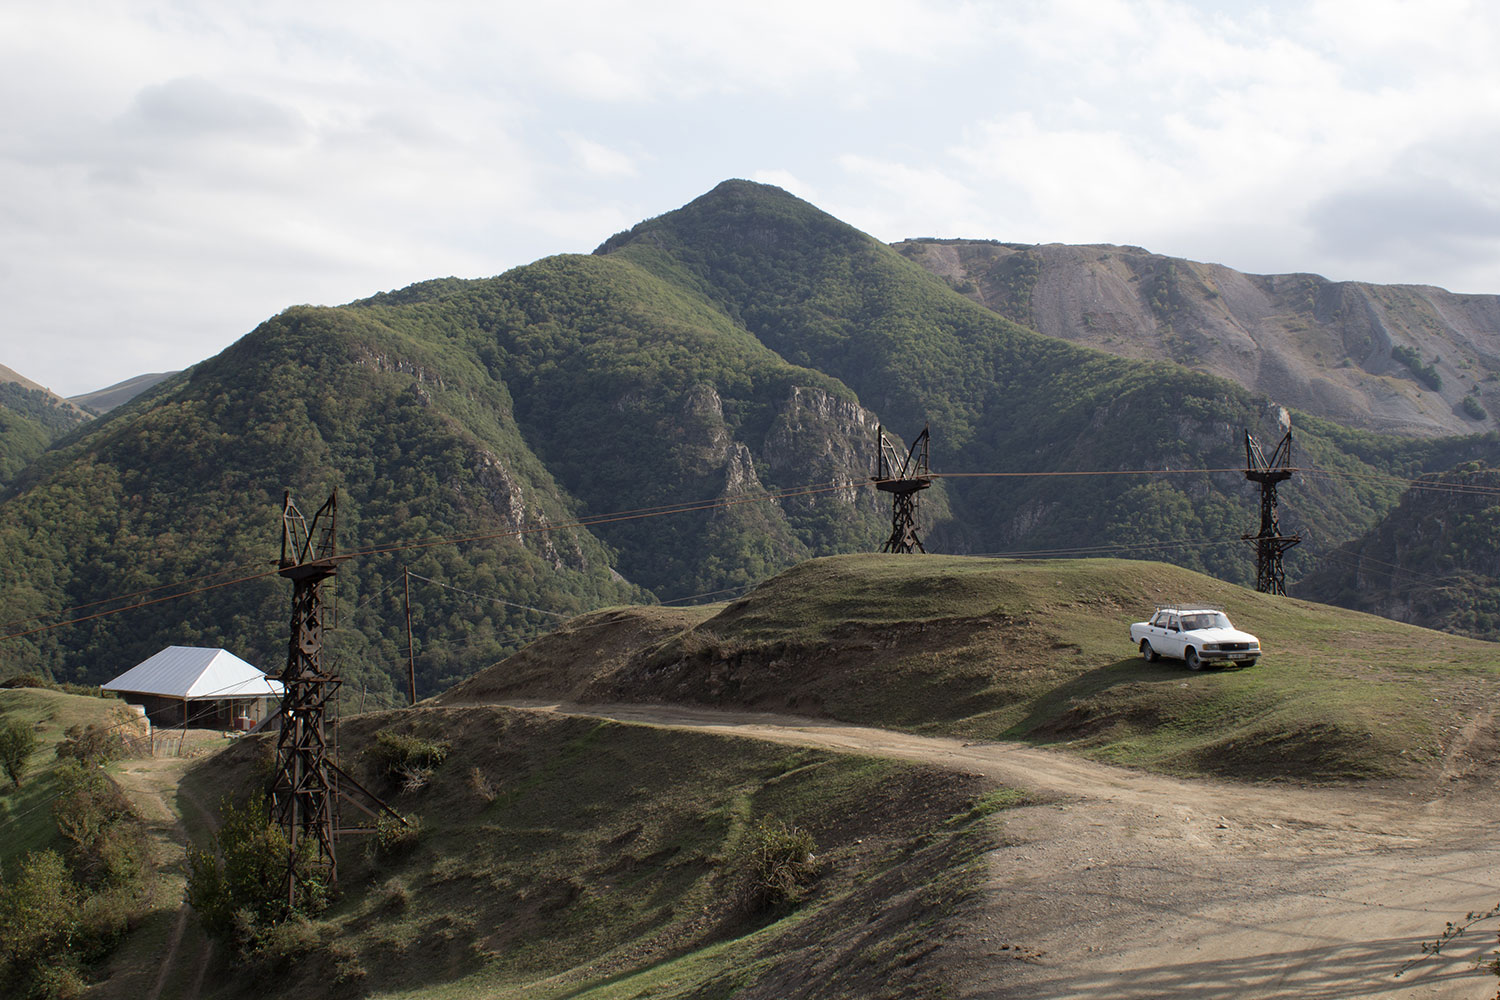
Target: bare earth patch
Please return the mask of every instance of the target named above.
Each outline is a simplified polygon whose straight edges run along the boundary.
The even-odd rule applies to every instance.
[[[650,705],[567,705],[528,703],[519,707],[737,735],[935,764],[986,777],[1000,784],[1046,793],[1050,803],[1005,812],[1006,845],[989,853],[985,899],[968,932],[941,945],[962,976],[962,997],[1152,999],[1161,997],[1474,998],[1491,983],[1473,971],[1475,960],[1491,948],[1494,927],[1478,928],[1455,947],[1396,978],[1395,972],[1449,921],[1500,901],[1500,847],[1489,844],[1488,832],[1500,816],[1500,800],[1484,786],[1456,781],[1319,789],[1180,779],[1120,768],[1015,743],[968,743],[787,716]]]

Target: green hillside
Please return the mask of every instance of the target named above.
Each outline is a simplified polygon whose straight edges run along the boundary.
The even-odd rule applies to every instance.
[[[851,722],[984,739],[1015,739],[1061,744],[1103,759],[1175,772],[1319,780],[1432,776],[1478,748],[1460,740],[1462,727],[1485,714],[1500,685],[1495,646],[1358,613],[1269,595],[1163,564],[1117,560],[1029,560],[863,555],[814,560],[796,567],[729,605],[670,612],[647,608],[584,617],[440,696],[444,705],[534,696],[590,701],[660,700],[827,716]],[[1130,642],[1127,628],[1160,605],[1179,602],[1222,607],[1239,627],[1259,635],[1266,653],[1255,667],[1189,672],[1179,661],[1144,662]]]
[[[343,757],[361,779],[421,824],[414,843],[361,852],[349,837],[339,859],[344,897],[310,924],[292,925],[258,961],[207,982],[204,996],[350,996],[560,998],[820,996],[853,1000],[892,991],[909,996],[940,996],[956,988],[949,948],[936,955],[930,942],[949,934],[984,874],[976,859],[994,846],[996,829],[984,817],[1022,797],[992,791],[976,777],[878,759],[782,747],[756,741],[489,708],[419,709],[354,717],[342,726]],[[765,824],[805,832],[814,852],[793,898],[775,903],[747,891]],[[424,785],[407,792],[380,771],[371,752],[381,731],[445,741],[450,752]],[[266,748],[249,740],[191,771],[184,786],[209,801],[226,788],[252,787]]]
[[[28,852],[64,845],[54,820],[53,806],[61,789],[55,775],[58,763],[54,750],[70,727],[113,726],[134,718],[115,697],[102,698],[37,688],[0,689],[0,723],[20,722],[33,728],[37,741],[19,789],[6,780],[0,786],[0,825],[6,833],[0,840],[0,872],[13,873],[16,863]]]
[[[433,280],[336,308],[295,307],[269,320],[228,349],[102,417],[38,458],[0,507],[0,590],[10,622],[3,671],[40,670],[60,679],[103,680],[169,644],[222,645],[273,672],[283,663],[289,587],[272,575],[212,590],[212,583],[267,573],[278,550],[282,489],[310,510],[338,488],[341,548],[361,554],[341,569],[332,650],[352,694],[390,705],[405,688],[404,570],[413,573],[412,616],[419,694],[429,694],[505,657],[563,618],[618,603],[734,593],[811,556],[874,550],[888,531],[888,509],[868,486],[878,422],[908,436],[931,422],[934,468],[949,475],[923,497],[930,551],[1003,552],[1092,547],[1163,556],[1234,582],[1251,577],[1250,550],[1237,536],[1256,527],[1255,494],[1233,470],[1241,463],[1240,434],[1274,425],[1276,412],[1234,385],[1168,365],[1134,363],[1033,334],[983,309],[880,243],[776,188],[736,181],[608,241],[596,255],[552,257],[488,280]],[[1418,442],[1377,437],[1298,417],[1298,465],[1318,468],[1284,489],[1283,523],[1306,539],[1288,558],[1293,581],[1323,552],[1358,535],[1398,501],[1401,477],[1445,468],[1460,460],[1500,458],[1490,437]],[[193,595],[48,631],[37,627],[187,590]]]
[[[775,188],[732,180],[685,207],[608,240],[596,253],[626,257],[708,298],[782,356],[837,377],[895,428],[933,427],[934,468],[945,472],[1028,473],[1023,477],[949,482],[955,521],[935,535],[935,543],[950,551],[984,552],[1173,543],[1170,555],[1181,564],[1238,582],[1254,578],[1249,548],[1228,541],[1257,526],[1256,496],[1236,473],[1056,478],[1059,473],[1139,469],[1237,469],[1243,466],[1243,430],[1271,437],[1276,423],[1267,401],[1223,380],[1166,364],[1131,361],[1037,335],[972,302],[899,253]],[[1351,431],[1326,420],[1297,416],[1298,464],[1336,473],[1303,479],[1283,491],[1283,520],[1304,534],[1305,544],[1288,558],[1293,580],[1328,547],[1361,531],[1394,502],[1401,488],[1370,474],[1439,470],[1466,458],[1496,454],[1494,436],[1417,442]]]
[[[54,441],[89,418],[84,412],[46,391],[5,377],[15,374],[0,366],[0,492],[8,485]]]
[[[1402,496],[1400,503],[1366,534],[1331,553],[1318,570],[1302,582],[1301,591],[1311,598],[1416,624],[1494,641],[1500,638],[1500,534],[1500,470],[1469,462],[1441,474],[1426,477]]]

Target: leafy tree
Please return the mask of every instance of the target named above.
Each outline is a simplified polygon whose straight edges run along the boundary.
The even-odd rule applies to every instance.
[[[37,746],[38,740],[33,727],[13,718],[0,725],[0,763],[16,788],[21,787],[23,777],[31,755]]]
[[[36,998],[73,994],[71,987],[81,987],[76,958],[69,951],[79,927],[83,899],[71,877],[63,857],[53,850],[29,853],[21,863],[16,879],[0,887],[0,984],[8,996]]]

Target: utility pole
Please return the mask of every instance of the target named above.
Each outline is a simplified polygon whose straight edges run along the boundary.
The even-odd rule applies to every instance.
[[[414,658],[414,650],[412,632],[410,578],[409,567],[404,567],[405,585],[405,615],[408,644],[408,654],[409,694],[410,704],[414,706],[416,701]]]
[[[1289,426],[1268,461],[1257,441],[1247,430],[1245,434],[1246,462],[1245,474],[1248,481],[1259,483],[1261,488],[1261,516],[1259,532],[1255,535],[1243,534],[1242,539],[1255,542],[1257,558],[1256,591],[1285,596],[1283,553],[1300,542],[1300,535],[1280,535],[1277,511],[1277,485],[1290,479],[1295,471],[1292,466],[1292,433]]]
[[[877,426],[878,446],[876,475],[871,478],[878,489],[891,494],[893,499],[892,533],[882,547],[881,552],[902,553],[925,552],[917,530],[917,493],[930,487],[932,481],[928,461],[929,430],[926,426],[903,458],[899,451],[887,441],[882,427]]]

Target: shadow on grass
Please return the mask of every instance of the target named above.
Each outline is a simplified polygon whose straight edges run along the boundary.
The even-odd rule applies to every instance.
[[[1034,700],[1026,716],[1003,733],[1003,737],[1041,743],[1056,742],[1077,736],[1077,732],[1067,729],[1055,730],[1060,721],[1077,707],[1079,702],[1128,684],[1159,684],[1183,681],[1195,675],[1179,661],[1164,659],[1152,664],[1137,656],[1131,656],[1089,671],[1057,687]]]

